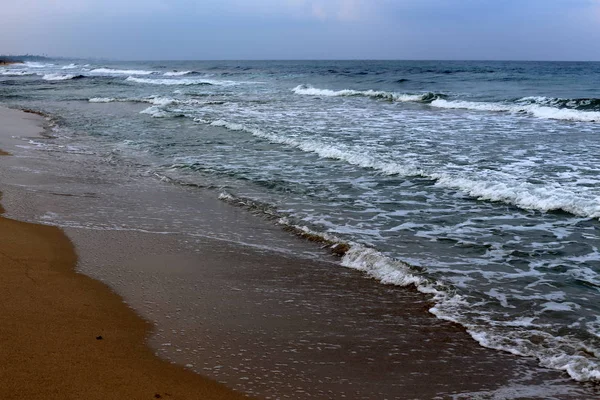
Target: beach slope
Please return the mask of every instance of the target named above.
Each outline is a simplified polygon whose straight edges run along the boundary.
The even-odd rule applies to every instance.
[[[183,368],[161,360],[146,346],[146,339],[152,326],[134,313],[108,286],[76,272],[77,258],[74,246],[60,228],[22,222],[0,217],[0,361],[0,399],[104,399],[240,399],[245,397]],[[0,109],[1,135],[14,134],[13,129],[22,124],[28,124],[35,131],[41,122],[17,111]]]

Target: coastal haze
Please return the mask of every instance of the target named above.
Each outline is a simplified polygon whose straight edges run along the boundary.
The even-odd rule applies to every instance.
[[[596,0],[277,0],[133,0],[125,2],[116,0],[24,0],[17,2],[5,2],[2,7],[3,25],[12,34],[0,36],[0,52],[16,54],[47,54],[58,56],[135,60],[186,59],[196,60],[233,59],[354,59],[553,60],[600,61],[597,45],[600,40],[600,3]]]

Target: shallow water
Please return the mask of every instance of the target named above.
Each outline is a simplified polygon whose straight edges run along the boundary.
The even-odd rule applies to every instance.
[[[68,153],[87,152],[99,155],[103,162],[130,168],[142,174],[178,184],[212,188],[228,199],[241,199],[285,222],[356,244],[343,261],[345,266],[361,269],[385,283],[418,285],[422,291],[434,294],[437,304],[432,310],[437,316],[462,323],[480,344],[538,358],[543,366],[567,371],[575,380],[600,380],[600,252],[600,182],[597,156],[600,152],[600,63],[428,62],[168,62],[103,64],[87,61],[65,60],[0,68],[0,102],[42,110],[58,117],[55,133],[62,138],[55,144],[35,140],[23,145]],[[55,214],[46,218],[68,226]]]

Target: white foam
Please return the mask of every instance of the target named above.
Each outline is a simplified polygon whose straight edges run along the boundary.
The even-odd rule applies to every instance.
[[[554,185],[536,185],[516,180],[504,181],[490,179],[481,179],[465,178],[443,173],[439,174],[430,174],[431,178],[436,179],[436,186],[458,189],[472,197],[482,200],[503,202],[514,205],[523,209],[547,212],[555,210],[562,210],[578,216],[593,218],[600,218],[600,196],[583,193],[576,193],[571,190]]]
[[[36,73],[23,70],[8,70],[0,72],[0,75],[7,76],[27,76],[36,75]]]
[[[300,85],[291,90],[296,94],[313,96],[336,97],[344,97],[361,96],[385,99],[400,102],[417,102],[425,100],[428,96],[432,95],[428,93],[424,94],[408,94],[371,90],[361,91],[346,89],[337,91],[326,89],[320,89],[304,85]]]
[[[54,64],[47,64],[36,62],[26,62],[24,63],[27,67],[32,68],[45,68],[54,66]]]
[[[168,105],[177,102],[177,100],[169,98],[155,97],[149,97],[147,98],[93,98],[89,99],[89,102],[94,103],[100,103],[123,102],[134,102],[147,103],[155,105]]]
[[[65,66],[64,66],[60,69],[66,70],[70,69],[74,69],[78,67],[78,65],[74,64],[70,64]]]
[[[584,111],[565,108],[559,108],[535,104],[521,104],[499,103],[476,102],[455,100],[451,101],[443,99],[437,99],[429,104],[433,107],[448,109],[462,109],[478,111],[503,112],[507,112],[515,114],[524,114],[543,119],[549,119],[582,122],[600,122],[600,112],[592,111]]]
[[[75,78],[79,75],[69,74],[65,74],[65,75],[53,73],[54,74],[47,74],[43,76],[43,79],[49,81],[57,81],[70,80]]]
[[[453,400],[511,400],[534,399],[551,399],[553,400],[560,399],[583,398],[582,394],[577,387],[561,384],[560,381],[556,382],[550,381],[549,382],[533,383],[525,378],[526,376],[519,374],[515,380],[497,389],[455,394],[449,397]],[[517,384],[514,381],[522,380],[525,384]]]
[[[91,71],[90,70],[90,74],[96,74],[119,75],[148,75],[155,74],[155,71],[139,70],[125,70],[105,68],[98,68]]]
[[[472,326],[467,328],[469,334],[481,345],[485,347],[509,352],[516,355],[537,358],[542,366],[567,372],[574,379],[581,382],[592,381],[600,381],[600,363],[595,359],[579,354],[574,349],[579,347],[570,342],[568,337],[555,337],[541,331],[535,331],[536,339],[535,344],[527,339],[525,333],[516,331],[494,333],[485,331]],[[542,344],[538,344],[541,338],[543,338]]]
[[[192,85],[208,85],[229,86],[238,84],[238,82],[230,81],[222,81],[206,79],[191,79],[187,78],[181,79],[153,79],[137,78],[130,75],[125,81],[144,84],[161,85],[173,86],[176,85],[183,85],[187,86]]]
[[[346,267],[362,271],[371,277],[385,284],[391,284],[399,286],[406,286],[415,285],[415,287],[422,286],[426,281],[423,277],[415,275],[408,265],[399,261],[396,261],[384,256],[375,250],[358,245],[353,245],[351,249],[345,254],[342,260],[342,265]]]
[[[462,324],[474,339],[483,346],[509,352],[516,355],[536,358],[542,366],[565,371],[574,379],[580,381],[600,381],[600,365],[594,350],[584,346],[575,338],[554,336],[550,333],[538,330],[539,326],[534,323],[536,317],[524,316],[502,323],[478,317],[476,326],[465,315],[474,306],[470,304],[462,296],[454,294],[452,290],[427,277],[426,271],[420,271],[403,262],[389,258],[373,249],[352,243],[352,247],[343,257],[341,262],[343,266],[361,271],[382,283],[401,286],[415,286],[420,292],[432,295],[435,306],[429,310],[438,318]],[[569,311],[578,306],[573,303],[559,303],[551,300],[544,305],[544,311]],[[489,295],[496,298],[506,307],[510,307],[505,295],[493,289]],[[227,201],[235,199],[231,194],[221,193],[220,198]],[[325,234],[326,240],[339,241],[336,237]],[[242,129],[243,125],[230,124],[231,128]],[[295,226],[308,233],[313,233],[308,228]],[[282,218],[280,223],[289,225],[288,221]],[[554,295],[550,297],[560,298],[560,296]]]
[[[212,104],[209,102],[204,102],[192,99],[188,100],[179,100],[167,97],[157,97],[135,98],[111,98],[107,97],[105,98],[100,97],[96,98],[90,98],[88,101],[91,103],[103,103],[122,102],[145,103],[163,107],[175,104],[194,105],[199,105]]]
[[[568,312],[572,311],[581,307],[581,306],[571,302],[565,302],[561,303],[555,302],[547,302],[543,304],[540,305],[544,307],[543,308],[540,312],[556,311],[557,312]]]
[[[439,283],[426,278],[424,273],[420,273],[409,265],[401,261],[392,259],[373,249],[354,242],[350,242],[350,248],[344,255],[341,261],[341,265],[345,267],[361,271],[370,277],[382,282],[380,283],[405,287],[413,285],[421,292],[434,295],[437,300],[447,300],[451,297],[456,296],[449,296]],[[309,227],[290,224],[287,218],[283,217],[278,220],[278,224],[292,227],[305,233],[319,236],[330,242],[338,244],[343,243],[343,240],[338,237],[328,233],[312,231]],[[223,192],[219,195],[219,199],[226,201],[233,201],[238,199],[227,192]],[[461,299],[459,303],[466,304]],[[458,298],[450,301],[456,302]]]
[[[320,141],[310,140],[303,140],[292,137],[287,137],[267,132],[241,124],[232,123],[222,120],[218,120],[210,123],[211,126],[224,127],[233,131],[244,131],[250,133],[254,136],[269,140],[271,142],[294,147],[306,152],[312,152],[324,158],[341,160],[364,168],[370,168],[378,170],[389,175],[399,174],[405,176],[418,175],[422,172],[412,166],[395,163],[376,159],[363,152],[346,148],[341,145],[331,145]],[[199,119],[195,121],[205,123],[209,121]]]
[[[585,111],[567,108],[560,108],[551,106],[558,103],[558,99],[542,97],[527,97],[520,99],[515,103],[493,103],[443,99],[430,93],[418,94],[410,94],[380,91],[371,90],[363,91],[347,89],[341,90],[320,89],[305,85],[300,85],[291,90],[296,94],[327,97],[345,97],[360,96],[384,99],[400,102],[422,102],[428,100],[434,100],[429,104],[434,107],[448,109],[462,109],[478,111],[501,112],[507,112],[517,114],[526,114],[537,118],[583,122],[600,122],[600,111]]]
[[[152,106],[140,111],[140,114],[146,114],[150,115],[154,118],[164,118],[168,116],[169,116],[168,112],[158,106]]]
[[[524,97],[516,101],[517,103],[536,104],[555,107],[563,105],[569,108],[575,108],[583,106],[591,106],[596,99],[574,99],[556,98],[552,98],[540,96],[530,96],[528,97]]]
[[[166,76],[182,76],[195,73],[192,71],[170,71],[172,72],[167,72],[163,75]]]
[[[340,144],[332,145],[322,141],[303,139],[270,133],[245,125],[219,120],[212,122],[196,118],[197,122],[206,123],[236,131],[243,131],[272,142],[289,146],[308,152],[314,153],[323,158],[334,159],[365,168],[371,168],[388,175],[413,176],[420,176],[434,180],[436,185],[447,188],[457,189],[479,200],[504,202],[528,210],[535,210],[545,212],[562,210],[578,216],[589,218],[600,218],[600,197],[592,193],[576,192],[569,188],[562,188],[555,185],[536,185],[514,179],[502,181],[494,177],[480,178],[461,177],[444,173],[427,172],[415,165],[404,164],[375,157],[364,151],[360,151]]]
[[[91,103],[107,103],[116,102],[120,100],[113,98],[90,98],[89,101]]]
[[[164,107],[169,105],[176,104],[180,103],[180,101],[172,98],[164,97],[156,97],[152,98],[142,99],[143,102],[147,102],[154,105]]]
[[[225,201],[231,202],[236,200],[236,198],[232,195],[228,193],[224,192],[221,192],[218,197],[218,199]]]

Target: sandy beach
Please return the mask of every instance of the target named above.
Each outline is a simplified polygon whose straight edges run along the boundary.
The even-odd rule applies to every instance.
[[[71,242],[59,228],[21,222],[1,217],[0,222],[0,257],[2,305],[0,310],[0,355],[3,365],[0,369],[1,398],[8,399],[233,399],[244,398],[215,382],[159,359],[145,344],[151,326],[123,303],[122,299],[103,284],[76,272],[77,256]],[[15,111],[1,109],[2,135],[35,133],[41,121]]]
[[[0,188],[7,217],[28,221],[59,221],[63,228],[27,223],[5,218],[0,219],[0,267],[5,278],[0,283],[3,296],[0,318],[0,354],[6,365],[0,371],[0,385],[5,399],[150,399],[154,398],[209,399],[243,398],[242,392],[261,398],[446,399],[493,398],[497,393],[525,393],[531,398],[548,398],[549,392],[561,399],[585,398],[581,388],[559,372],[537,368],[535,361],[479,347],[461,326],[434,318],[428,311],[432,304],[427,297],[413,289],[382,285],[354,270],[342,268],[337,257],[250,213],[189,189],[185,190],[132,176],[111,173],[112,166],[95,163],[89,153],[76,149],[65,157],[52,149],[58,139],[40,137],[47,122],[39,115],[0,108],[0,144],[12,155],[0,159]],[[184,234],[189,223],[195,234]],[[118,226],[110,221],[128,222]],[[45,147],[31,146],[43,142]]]

